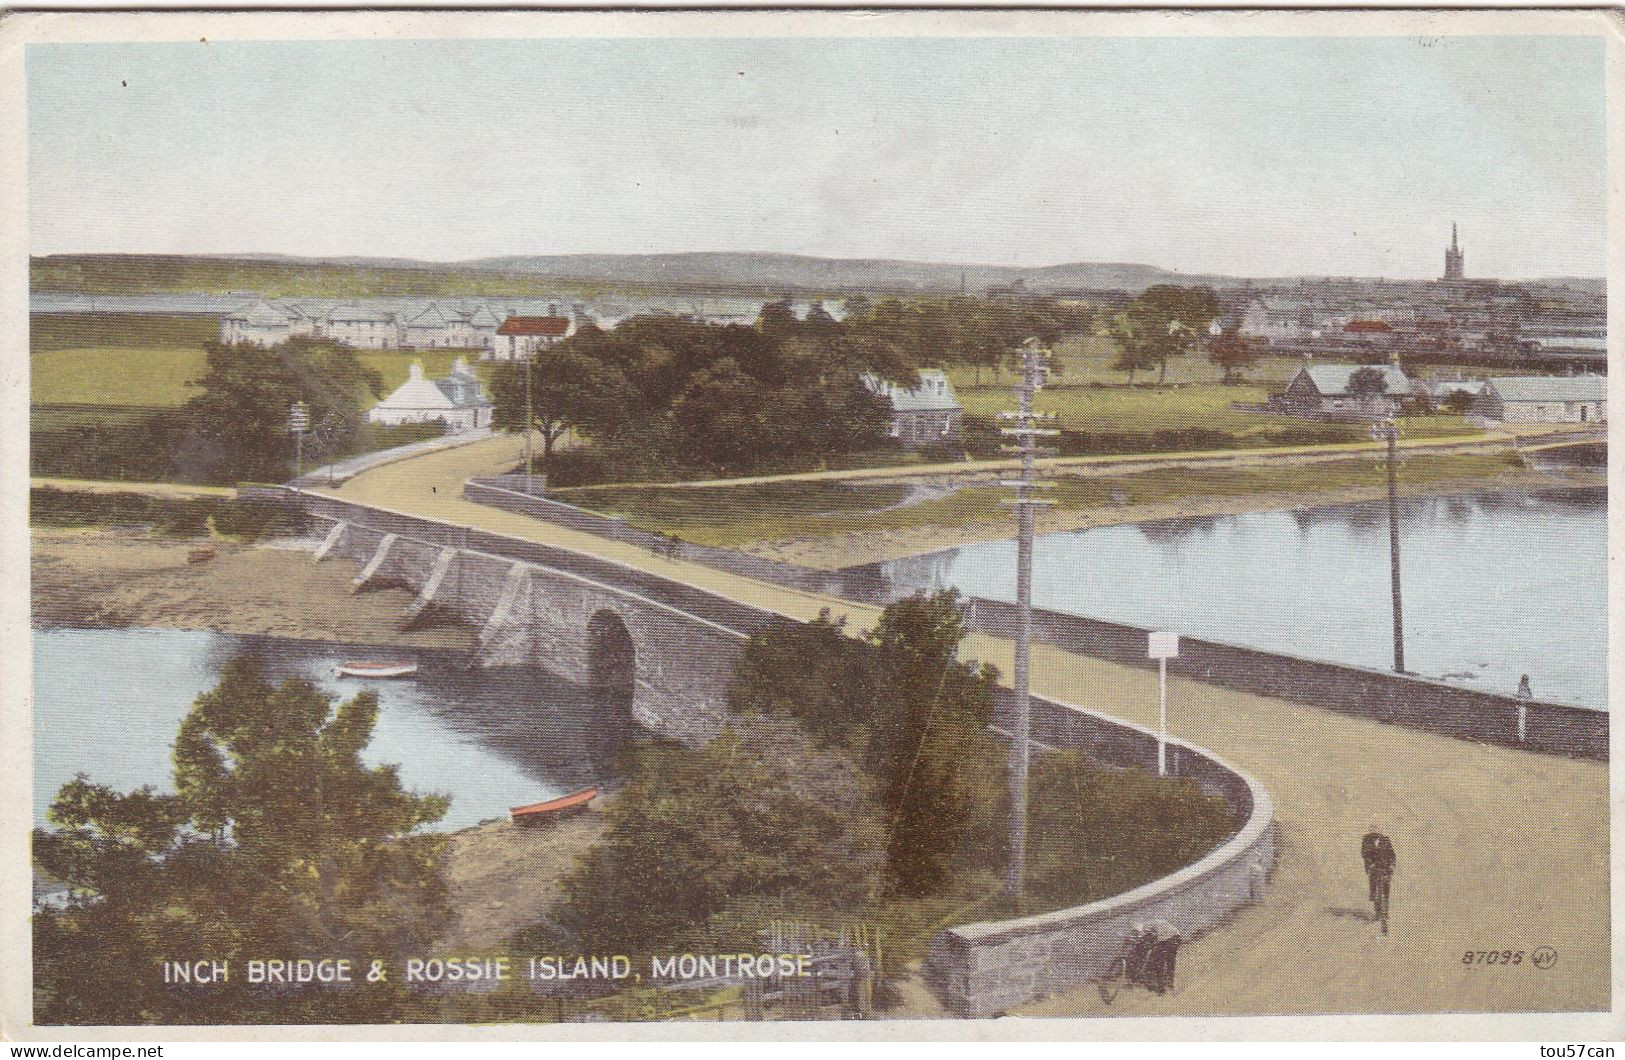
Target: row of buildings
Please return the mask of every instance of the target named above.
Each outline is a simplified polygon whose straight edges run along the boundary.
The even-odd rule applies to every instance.
[[[1289,381],[1283,392],[1270,399],[1268,410],[1288,415],[1333,419],[1375,419],[1396,416],[1408,405],[1419,404],[1428,408],[1446,407],[1455,395],[1465,395],[1466,416],[1477,424],[1604,423],[1607,417],[1607,377],[1591,374],[1559,376],[1503,376],[1477,380],[1457,379],[1430,381],[1409,377],[1398,365],[1312,364],[1301,368]]]
[[[556,303],[543,315],[523,315],[482,302],[461,304],[432,302],[398,311],[375,304],[346,304],[323,306],[297,302],[279,303],[260,301],[227,312],[221,319],[220,336],[222,343],[270,347],[298,337],[328,340],[361,349],[400,350],[429,350],[446,349],[476,351],[482,359],[509,359],[526,357],[542,346],[556,342],[574,333],[586,317],[578,305],[562,311]]]

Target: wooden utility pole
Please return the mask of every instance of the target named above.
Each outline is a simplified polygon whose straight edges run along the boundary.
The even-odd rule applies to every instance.
[[[999,413],[999,419],[1015,423],[999,430],[1016,441],[1003,449],[1021,456],[1020,479],[1000,483],[1017,490],[1017,497],[1000,503],[1015,508],[1018,522],[1017,597],[1019,620],[1014,655],[1015,716],[1012,723],[1009,775],[1011,810],[1009,859],[1005,890],[1018,913],[1022,906],[1026,846],[1028,778],[1030,763],[1030,654],[1032,623],[1031,590],[1036,508],[1053,503],[1033,496],[1034,489],[1054,486],[1035,479],[1035,461],[1041,450],[1036,441],[1041,436],[1059,434],[1057,430],[1040,427],[1036,424],[1054,419],[1053,415],[1034,412],[1034,397],[1045,379],[1048,351],[1041,348],[1036,339],[1027,339],[1022,348],[1022,378],[1015,392],[1020,399],[1018,411]]]
[[[1398,526],[1397,465],[1397,425],[1392,418],[1372,427],[1373,437],[1386,441],[1387,459],[1387,484],[1390,546],[1390,571],[1393,636],[1394,671],[1401,673],[1407,672],[1405,666],[1400,564],[1400,547]]]

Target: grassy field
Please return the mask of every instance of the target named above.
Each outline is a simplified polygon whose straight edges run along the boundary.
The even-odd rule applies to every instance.
[[[68,313],[64,314],[34,314],[30,316],[30,350],[36,354],[43,351],[103,347],[157,348],[175,347],[198,348],[219,336],[219,319],[211,316],[147,314]]]
[[[1041,391],[1035,404],[1039,411],[1056,413],[1058,427],[1072,431],[1135,434],[1192,429],[1223,431],[1244,442],[1249,436],[1262,436],[1288,428],[1302,428],[1326,435],[1326,440],[1362,441],[1370,435],[1364,424],[1335,424],[1320,420],[1289,418],[1236,409],[1233,403],[1260,404],[1268,397],[1268,387],[1257,385],[1192,384],[1175,387],[1056,387]],[[1403,418],[1401,432],[1407,437],[1443,437],[1481,434],[1460,416],[1434,415]],[[973,387],[958,391],[967,416],[990,420],[1000,411],[1012,408],[1014,399],[1007,388]]]
[[[198,389],[188,384],[202,376],[205,370],[205,355],[202,348],[167,347],[96,347],[35,351],[31,357],[31,404],[38,405],[74,404],[112,406],[182,406]]]
[[[1075,336],[1059,341],[1053,348],[1054,382],[1059,386],[1122,385],[1128,382],[1128,373],[1111,365],[1118,352],[1113,339],[1094,336]],[[1224,374],[1203,355],[1193,354],[1172,360],[1169,365],[1166,382],[1171,385],[1220,382]],[[1302,365],[1298,358],[1265,356],[1243,374],[1246,381],[1278,388]],[[985,370],[978,374],[974,369],[955,367],[948,372],[956,388],[994,386],[1006,391],[1015,381],[1015,374],[1008,370],[997,374]],[[1135,384],[1155,381],[1155,372],[1142,372],[1135,374]]]
[[[106,345],[35,348],[31,356],[31,404],[46,406],[176,407],[183,404],[198,391],[188,383],[201,377],[207,368],[201,339],[196,345],[134,346]],[[422,352],[360,351],[360,362],[380,372],[385,395],[406,381],[411,363],[420,362],[430,379],[447,375],[456,356],[466,356],[481,378],[488,381],[494,363],[477,361],[477,351],[438,350]],[[57,334],[56,341],[72,341],[72,335]]]
[[[991,486],[965,487],[946,494],[925,495],[904,505],[905,487],[897,485],[849,486],[836,482],[795,482],[697,489],[555,490],[557,498],[606,514],[622,515],[633,526],[670,533],[694,543],[731,547],[756,542],[935,526],[946,527],[1009,518],[1009,510],[999,504],[1011,491]],[[1354,458],[1316,463],[1248,468],[1168,468],[1101,477],[1058,476],[1046,495],[1061,510],[1084,510],[1155,504],[1191,497],[1236,497],[1260,494],[1321,493],[1356,487],[1380,487],[1386,482],[1383,464],[1376,459]],[[1414,456],[1402,461],[1402,483],[1409,488],[1448,481],[1489,480],[1523,466],[1513,454],[1451,454]]]

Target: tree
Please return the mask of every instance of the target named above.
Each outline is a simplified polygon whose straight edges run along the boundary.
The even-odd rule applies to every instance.
[[[71,887],[66,907],[35,914],[36,1018],[43,1023],[93,1024],[337,1020],[375,1022],[391,1018],[402,998],[387,988],[317,991],[276,1000],[244,982],[242,960],[258,957],[315,956],[353,958],[363,975],[369,958],[396,955],[431,943],[446,911],[437,865],[444,839],[417,831],[444,816],[447,798],[406,793],[393,766],[367,766],[360,760],[377,720],[378,698],[369,691],[334,706],[332,698],[301,679],[271,685],[255,655],[229,661],[216,688],[200,696],[180,727],[174,750],[174,794],[161,794],[149,786],[123,795],[81,776],[63,787],[48,814],[54,829],[34,831],[33,850],[38,867]],[[230,982],[204,992],[172,989],[155,973],[159,961],[203,958],[233,961]]]
[[[583,952],[647,953],[658,948],[756,946],[752,932],[773,916],[803,920],[824,912],[848,916],[872,898],[881,862],[880,834],[869,784],[845,755],[812,747],[793,719],[760,717],[739,720],[699,750],[657,744],[635,753],[629,779],[608,810],[604,841],[591,849],[563,885],[564,900],[555,912],[556,931]],[[727,915],[745,907],[756,915],[748,918]],[[726,923],[726,937],[714,933]]]
[[[1115,314],[1106,332],[1117,344],[1118,354],[1113,363],[1113,367],[1127,372],[1129,385],[1133,386],[1134,376],[1138,371],[1148,370],[1157,364],[1157,352],[1148,335],[1142,333],[1143,323],[1127,312]]]
[[[1223,371],[1223,382],[1230,383],[1239,382],[1244,371],[1259,359],[1259,350],[1249,338],[1241,333],[1239,327],[1235,326],[1226,329],[1212,340],[1209,346],[1209,361]]]
[[[1471,410],[1476,396],[1468,390],[1458,389],[1450,392],[1443,401],[1443,407],[1446,411],[1458,415],[1465,415]]]
[[[913,898],[941,890],[954,860],[961,858],[1002,804],[1002,766],[986,728],[992,713],[997,671],[958,660],[957,653],[966,628],[956,592],[895,602],[862,640],[850,638],[825,613],[811,624],[774,623],[752,637],[740,659],[730,697],[731,709],[748,714],[791,713],[821,746],[843,747],[858,760],[876,784],[886,823],[887,888]]]
[[[348,424],[360,423],[363,399],[382,395],[382,377],[360,362],[348,346],[295,337],[276,347],[211,344],[206,345],[206,372],[197,382],[202,391],[185,406],[193,429],[186,456],[190,475],[207,480],[245,480],[280,481],[287,477],[292,459],[292,441],[288,430],[291,405],[301,401],[307,406],[312,424],[331,417]]]
[[[1211,288],[1160,284],[1151,286],[1130,302],[1123,313],[1132,324],[1128,331],[1136,348],[1135,358],[1152,360],[1159,368],[1158,387],[1165,384],[1168,360],[1189,352],[1219,314],[1221,306]]]
[[[977,798],[990,777],[1001,777],[1000,771],[988,768],[992,746],[986,728],[992,716],[997,670],[958,660],[957,652],[967,630],[957,592],[916,597],[889,605],[867,640],[877,649],[877,679],[871,734],[865,757],[866,765],[879,779],[882,803],[888,813],[887,862],[892,890],[907,897],[918,897],[939,891],[977,824],[977,804],[988,805],[991,800]]]
[[[625,401],[629,389],[622,373],[594,357],[579,344],[568,340],[539,351],[530,359],[499,364],[492,378],[493,424],[500,429],[525,430],[526,374],[530,376],[531,427],[542,436],[544,461],[551,459],[556,441],[572,428],[605,423],[614,404]]]
[[[1349,376],[1347,387],[1349,394],[1363,398],[1373,398],[1383,396],[1387,391],[1387,378],[1382,368],[1377,366],[1365,366],[1355,369]]]

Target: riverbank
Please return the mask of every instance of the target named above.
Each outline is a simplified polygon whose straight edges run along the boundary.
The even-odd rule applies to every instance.
[[[1012,538],[1014,526],[1007,514],[1000,518],[981,519],[950,525],[926,525],[869,530],[842,534],[786,538],[736,544],[739,551],[778,561],[813,568],[833,570],[936,552],[976,543]],[[1385,500],[1385,485],[1349,485],[1332,488],[1275,490],[1217,495],[1187,495],[1141,503],[1130,502],[1090,508],[1054,508],[1040,511],[1036,530],[1041,534],[1174,519],[1210,517]],[[1421,497],[1521,489],[1607,487],[1606,474],[1581,468],[1557,471],[1510,467],[1496,475],[1445,476],[1419,484],[1401,484],[1401,497]]]
[[[470,652],[477,645],[474,631],[458,624],[432,624],[407,632],[399,628],[402,613],[415,595],[399,588],[352,593],[353,564],[313,562],[310,552],[290,541],[247,544],[219,540],[170,538],[138,531],[99,529],[35,529],[31,531],[32,620],[35,624],[183,629]],[[189,563],[189,552],[203,548],[215,550],[207,562]]]

